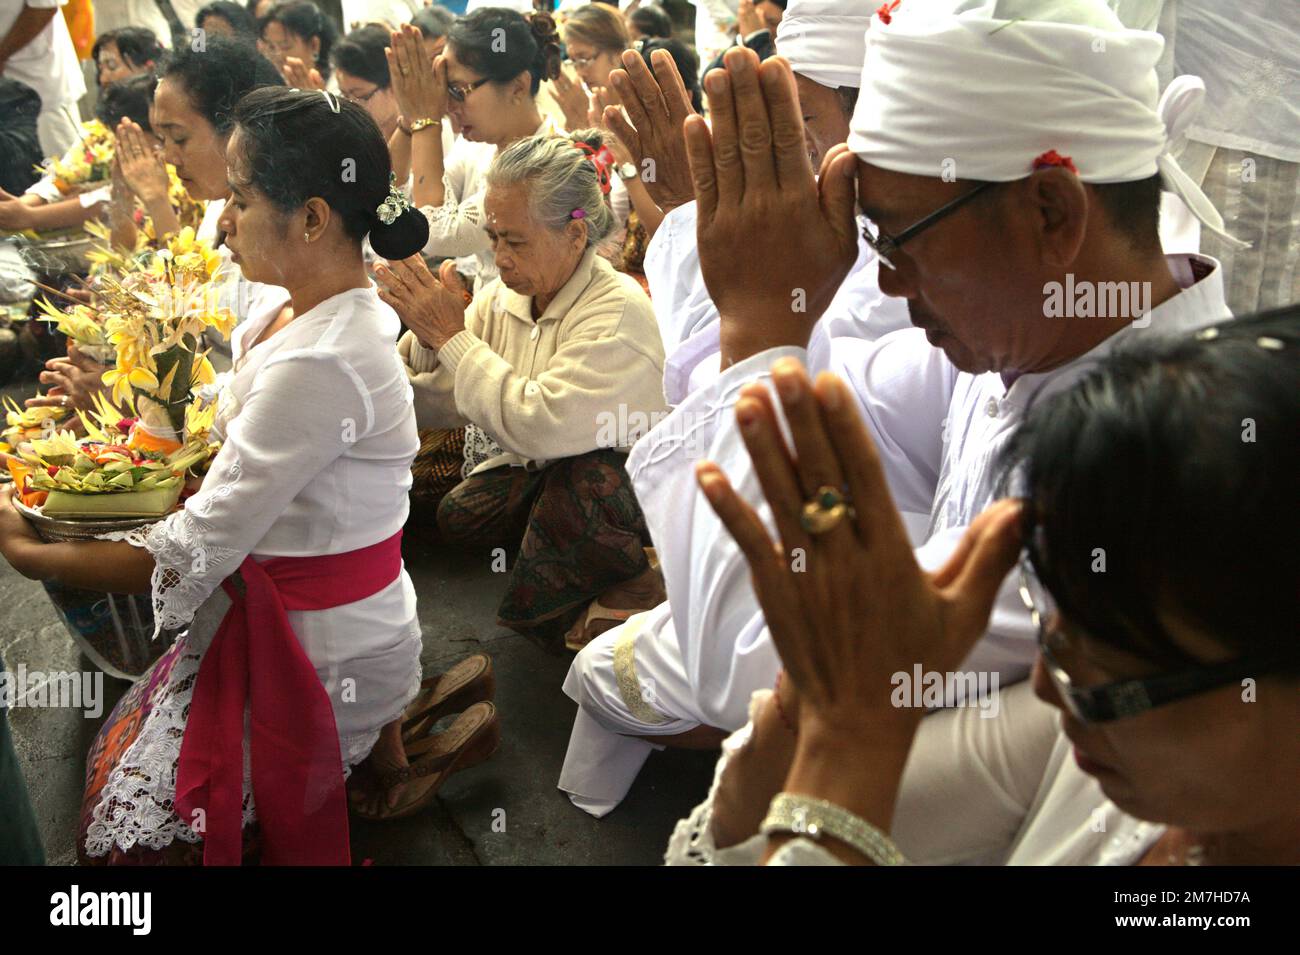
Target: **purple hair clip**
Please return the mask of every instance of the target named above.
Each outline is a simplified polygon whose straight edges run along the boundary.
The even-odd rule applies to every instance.
[[[586,214],[584,209],[579,208],[579,209],[572,210],[570,214],[572,219],[581,219],[585,218]]]

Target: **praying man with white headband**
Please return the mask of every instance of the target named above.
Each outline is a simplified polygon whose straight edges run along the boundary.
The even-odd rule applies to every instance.
[[[1223,233],[1222,219],[1168,155],[1169,140],[1193,115],[1202,89],[1194,78],[1175,82],[1160,101],[1154,67],[1164,43],[1156,33],[1126,29],[1102,0],[945,0],[892,0],[878,9],[867,32],[862,84],[848,145],[833,151],[816,182],[804,161],[793,79],[780,57],[760,64],[740,50],[706,80],[713,125],[687,120],[687,142],[698,205],[698,243],[704,279],[721,315],[721,376],[692,394],[636,446],[627,464],[665,571],[674,640],[648,648],[638,636],[633,668],[622,684],[649,688],[653,699],[628,695],[637,718],[620,731],[668,745],[743,726],[752,692],[773,686],[781,666],[751,588],[749,566],[695,485],[694,465],[711,459],[771,524],[731,410],[743,389],[792,382],[782,364],[800,362],[838,372],[854,390],[925,570],[943,565],[972,519],[996,498],[996,457],[1034,398],[1067,386],[1098,358],[1134,335],[1175,334],[1229,318],[1218,262],[1200,255],[1164,255],[1157,230],[1161,187],[1176,191],[1209,231]],[[871,222],[868,241],[889,264],[878,273],[881,291],[905,301],[915,327],[871,343],[838,338],[827,362],[815,361],[808,348],[813,329],[857,255],[856,203]],[[995,605],[988,632],[961,670],[997,673],[1003,687],[1025,677],[1035,652],[1035,631],[1010,580]],[[585,706],[618,733],[615,707]],[[788,303],[795,287],[807,293],[808,312],[792,313]],[[802,488],[815,508],[820,487]]]
[[[666,603],[603,634],[584,650],[565,681],[565,690],[580,706],[559,785],[580,808],[600,816],[620,801],[652,748],[647,742],[623,734],[639,730],[621,719],[612,731],[609,717],[584,713],[587,701],[598,714],[610,706],[635,721],[618,687],[627,685],[627,671],[636,665],[649,674],[657,670],[650,660],[634,661],[631,646],[675,645],[672,615]],[[817,170],[824,156],[846,140],[861,77],[870,8],[858,0],[791,0],[777,29],[777,50],[793,68],[808,158]],[[696,239],[696,203],[688,196],[677,206],[656,196],[661,204],[669,207],[647,250],[644,265],[666,354],[663,390],[670,405],[680,403],[694,390],[712,383],[720,373],[720,317],[701,275]],[[909,325],[905,304],[882,295],[877,281],[878,259],[865,240],[859,240],[857,257],[832,302],[813,329],[808,351],[826,362],[833,339],[843,336],[872,341]],[[685,103],[685,94],[674,72],[657,69],[655,80],[637,57],[628,57],[629,87],[651,115],[654,96]],[[654,156],[654,137],[660,133],[638,122],[632,148],[640,165],[648,155],[660,165],[673,161],[665,155]],[[681,116],[661,132],[682,143]],[[802,307],[795,294],[790,307]],[[676,159],[685,172],[685,157]],[[742,245],[734,254],[748,254]]]

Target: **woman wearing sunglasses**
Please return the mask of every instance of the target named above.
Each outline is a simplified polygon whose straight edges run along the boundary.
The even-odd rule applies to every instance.
[[[401,115],[398,129],[411,140],[412,200],[430,222],[430,239],[424,254],[437,257],[475,257],[475,290],[497,276],[490,240],[484,229],[483,201],[487,169],[499,149],[525,137],[555,134],[551,122],[544,121],[535,100],[542,80],[557,76],[561,51],[554,21],[543,12],[525,16],[508,9],[488,7],[456,21],[449,34],[446,48],[430,70],[419,29],[408,24],[391,36],[390,72]],[[450,118],[464,139],[449,154],[444,147],[442,127]]]
[[[669,862],[768,863],[1293,864],[1300,862],[1300,815],[1293,787],[1300,762],[1296,566],[1286,559],[1300,530],[1293,489],[1300,464],[1300,307],[1290,307],[1114,354],[1083,381],[1034,408],[1003,459],[1019,498],[1000,501],[979,517],[948,565],[931,575],[917,568],[877,456],[843,383],[827,374],[811,385],[798,365],[772,368],[799,463],[778,434],[774,402],[763,388],[743,390],[735,412],[780,535],[781,547],[713,464],[699,466],[700,485],[744,552],[785,669],[775,691],[755,694],[752,723],[729,740],[710,799],[673,833]],[[1040,653],[1031,679],[973,704],[929,715],[905,685],[915,673],[954,674],[984,629],[998,589],[1018,585],[1040,624]],[[787,553],[800,547],[804,570],[794,574]]]

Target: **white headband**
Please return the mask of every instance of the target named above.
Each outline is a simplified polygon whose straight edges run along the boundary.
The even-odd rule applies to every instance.
[[[857,88],[860,81],[865,50],[864,32],[869,24],[873,7],[867,0],[791,0],[777,28],[776,41],[778,53],[790,62],[793,71],[829,88],[847,87]]]
[[[881,7],[868,30],[861,91],[851,125],[848,147],[862,160],[885,169],[919,176],[1007,182],[1030,175],[1039,160],[1052,152],[1068,158],[1082,181],[1093,183],[1133,182],[1160,173],[1163,187],[1179,195],[1207,229],[1245,248],[1225,232],[1222,217],[1169,153],[1169,146],[1191,121],[1204,98],[1204,84],[1197,77],[1178,77],[1159,99],[1155,66],[1165,43],[1158,33],[1126,29],[1101,0],[960,0],[904,0]],[[1033,19],[1035,9],[1050,8],[1056,22]]]

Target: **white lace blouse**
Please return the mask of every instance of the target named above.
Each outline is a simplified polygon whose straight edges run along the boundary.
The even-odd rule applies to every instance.
[[[1069,742],[1060,731],[1058,712],[1035,698],[1027,681],[1001,691],[999,714],[983,719],[978,708],[948,708],[924,718],[903,774],[891,836],[910,863],[938,865],[1134,865],[1164,832],[1164,827],[1127,816],[1105,797],[1094,779],[1077,768]],[[670,865],[760,865],[768,840],[760,834],[722,850],[712,842],[713,797],[733,755],[749,743],[752,721],[725,741],[708,798],[674,828],[664,860]],[[785,843],[769,862],[778,865],[838,865],[840,860],[813,841],[801,837]],[[771,689],[755,692],[750,714],[770,695]]]
[[[401,323],[372,288],[348,290],[313,308],[255,347],[249,347],[272,316],[240,326],[233,339],[235,366],[221,393],[217,422],[225,440],[200,489],[179,512],[125,538],[154,556],[153,597],[157,627],[174,628],[188,624],[199,607],[246,558],[338,554],[375,544],[400,531],[407,517],[411,462],[419,447],[410,386],[394,345]],[[421,639],[414,588],[405,571],[388,587],[360,601],[321,611],[290,611],[287,616],[333,703],[344,765],[353,766],[367,755],[383,726],[398,716],[419,688]],[[192,842],[198,837],[170,811],[176,764],[194,677],[211,636],[187,633],[182,654],[136,739],[112,773],[89,828],[87,850],[92,856],[139,843],[157,849],[176,838]],[[246,767],[245,819],[254,814]]]

